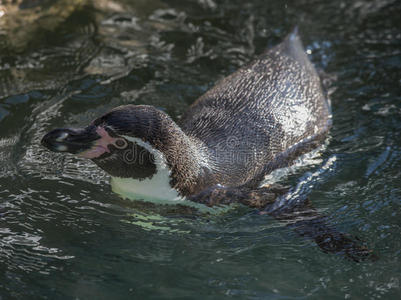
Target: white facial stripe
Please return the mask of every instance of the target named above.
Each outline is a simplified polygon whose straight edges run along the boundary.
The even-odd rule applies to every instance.
[[[122,136],[127,140],[137,144],[151,153],[155,157],[156,172],[152,177],[141,180],[137,180],[130,178],[126,178],[112,177],[111,183],[113,191],[127,198],[134,199],[154,200],[173,201],[184,200],[177,191],[170,186],[171,172],[168,167],[163,154],[159,151],[140,139],[127,136]]]
[[[57,145],[56,147],[57,151],[62,152],[66,152],[68,150],[67,146],[63,145]]]
[[[66,132],[62,133],[56,140],[56,142],[60,142],[64,141],[66,137],[68,137],[69,134]]]

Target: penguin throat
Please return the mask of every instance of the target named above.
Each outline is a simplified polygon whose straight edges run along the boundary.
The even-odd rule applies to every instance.
[[[143,200],[155,202],[176,201],[185,199],[179,195],[178,191],[173,188],[170,184],[171,180],[171,173],[163,153],[154,148],[149,144],[138,138],[127,136],[122,136],[127,140],[137,144],[151,153],[154,157],[154,163],[156,166],[156,173],[150,178],[140,179],[113,177],[112,176],[111,183],[112,190],[124,198],[135,200]]]

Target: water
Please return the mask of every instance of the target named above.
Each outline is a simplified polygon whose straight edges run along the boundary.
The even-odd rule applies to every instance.
[[[73,299],[159,299],[163,298],[220,299],[300,299],[400,299],[401,200],[401,32],[399,27],[400,3],[392,0],[360,1],[254,1],[224,0],[62,1],[18,1],[22,5],[3,3],[0,12],[0,299]],[[239,207],[210,214],[183,207],[166,207],[123,200],[111,192],[107,176],[89,162],[48,152],[38,144],[40,137],[51,128],[67,125],[80,126],[115,106],[130,103],[155,105],[177,119],[190,104],[216,81],[252,59],[266,47],[278,43],[294,24],[299,24],[304,43],[314,64],[336,80],[331,84],[334,124],[328,143],[320,155],[309,164],[291,171],[280,181],[298,187],[321,212],[327,215],[332,225],[365,241],[381,258],[375,262],[354,263],[341,256],[322,253],[318,247],[271,217],[257,215],[253,209]]]

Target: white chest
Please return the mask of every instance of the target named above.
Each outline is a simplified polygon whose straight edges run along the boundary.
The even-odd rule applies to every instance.
[[[112,191],[118,194],[125,198],[132,199],[140,199],[155,202],[179,201],[184,199],[179,195],[177,191],[170,187],[169,178],[158,173],[151,178],[142,180],[137,180],[130,178],[126,178],[112,177],[111,182]]]
[[[179,201],[183,199],[176,190],[170,186],[171,172],[168,167],[165,159],[162,153],[140,139],[127,136],[124,136],[124,138],[137,144],[143,147],[153,154],[154,156],[156,168],[156,173],[150,178],[146,178],[141,180],[129,178],[112,177],[111,182],[112,190],[117,193],[126,198],[133,199],[139,199],[160,202]]]

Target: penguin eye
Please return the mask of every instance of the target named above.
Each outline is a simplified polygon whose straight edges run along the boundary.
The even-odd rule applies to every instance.
[[[123,149],[127,147],[127,143],[125,139],[118,139],[117,141],[116,139],[115,146],[115,147],[119,149]]]

